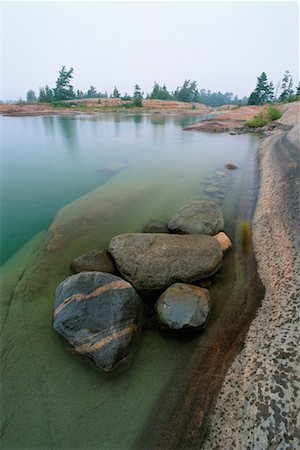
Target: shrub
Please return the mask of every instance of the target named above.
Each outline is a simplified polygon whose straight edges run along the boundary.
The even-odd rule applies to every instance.
[[[252,128],[262,127],[266,125],[268,122],[268,120],[262,115],[264,114],[259,114],[256,116],[251,120],[245,123],[245,126]]]
[[[260,113],[257,115],[252,119],[245,123],[245,126],[252,128],[259,128],[263,127],[270,122],[271,122],[278,119],[282,116],[282,112],[277,108],[272,105],[269,105],[267,109],[265,109]]]
[[[282,115],[281,111],[277,108],[273,106],[269,106],[268,109],[269,120],[271,121],[279,119]]]

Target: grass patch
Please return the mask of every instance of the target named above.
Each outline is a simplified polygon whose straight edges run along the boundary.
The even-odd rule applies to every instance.
[[[282,116],[282,112],[277,108],[271,105],[258,114],[252,119],[245,123],[245,126],[252,128],[259,128],[263,127],[274,120],[278,119]]]

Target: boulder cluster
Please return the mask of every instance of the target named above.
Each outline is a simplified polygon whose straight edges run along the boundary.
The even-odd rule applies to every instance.
[[[221,268],[223,257],[232,246],[230,239],[224,232],[224,220],[221,208],[215,203],[208,201],[195,201],[179,209],[167,225],[154,220],[148,223],[142,233],[132,233],[115,236],[111,240],[107,249],[99,249],[78,257],[72,262],[70,267],[73,274],[57,286],[53,326],[56,331],[69,341],[76,353],[86,356],[92,360],[96,368],[109,372],[119,366],[126,365],[130,362],[136,344],[140,338],[145,316],[145,302],[154,311],[155,321],[159,328],[170,331],[185,332],[198,331],[206,325],[211,311],[211,301],[209,291],[197,285],[202,279],[202,285]]]

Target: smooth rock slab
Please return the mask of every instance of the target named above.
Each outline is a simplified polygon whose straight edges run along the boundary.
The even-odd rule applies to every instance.
[[[224,220],[222,211],[219,205],[210,201],[195,201],[180,208],[171,219],[168,225],[169,230],[173,233],[188,234],[204,234],[213,235],[224,229]],[[209,192],[215,192],[214,190]]]
[[[208,290],[200,287],[182,283],[175,283],[166,290],[159,298],[156,304],[156,319],[161,329],[195,331],[200,328],[202,328],[207,321],[210,313],[210,296]]]
[[[138,233],[131,234],[125,234],[114,237],[109,244],[109,251],[113,257],[118,269],[124,278],[130,282],[137,290],[144,290],[149,291],[165,289],[177,281],[190,283],[207,277],[215,273],[221,267],[223,255],[219,242],[211,236],[203,235],[185,235]]]
[[[71,272],[75,273],[79,273],[85,271],[90,271],[107,272],[113,274],[117,274],[117,270],[107,251],[103,249],[98,249],[80,256],[73,260],[70,266]]]
[[[117,366],[126,364],[130,361],[136,341],[141,331],[143,312],[143,305],[141,299],[130,284],[124,280],[111,274],[99,272],[84,272],[70,276],[57,287],[53,326],[56,331],[69,341],[76,353],[84,355],[93,360],[97,368],[109,372]]]

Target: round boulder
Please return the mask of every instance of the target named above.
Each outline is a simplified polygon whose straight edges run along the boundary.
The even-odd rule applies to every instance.
[[[190,331],[196,331],[204,326],[208,319],[210,312],[210,296],[208,290],[200,287],[182,283],[175,283],[166,290],[159,298],[155,306],[156,312],[156,318],[159,325],[162,329]]]
[[[118,269],[124,278],[130,282],[137,290],[146,291],[164,290],[176,281],[190,283],[198,280],[209,277],[219,270],[222,264],[223,254],[219,243],[214,237],[205,235],[188,235],[144,233],[132,233],[117,236],[112,239],[109,245],[109,251],[114,259]]]
[[[171,219],[168,225],[169,230],[173,233],[186,234],[202,234],[213,235],[224,229],[224,220],[222,211],[219,205],[213,202],[204,200],[193,202],[180,208]]]
[[[70,276],[57,287],[53,325],[54,329],[66,339],[73,347],[76,353],[86,356],[92,360],[98,368],[108,372],[112,371],[116,366],[129,364],[136,342],[141,330],[143,315],[143,303],[133,287],[125,280],[107,273],[97,272],[83,272],[78,274]]]

